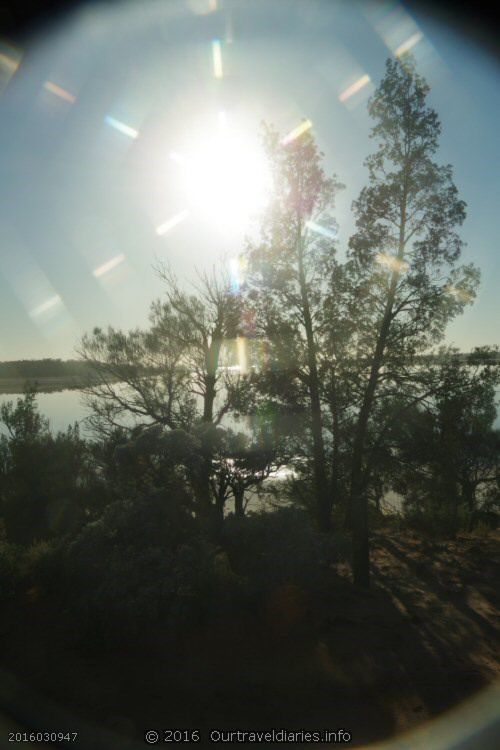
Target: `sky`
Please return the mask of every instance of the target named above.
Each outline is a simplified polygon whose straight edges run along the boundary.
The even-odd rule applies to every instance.
[[[184,280],[223,261],[231,270],[244,247],[244,236],[256,230],[247,211],[257,211],[267,184],[257,138],[262,120],[274,124],[284,136],[306,120],[324,153],[326,172],[335,173],[346,186],[337,201],[340,258],[353,228],[350,204],[367,180],[363,160],[374,148],[365,104],[384,72],[386,58],[410,47],[419,70],[431,86],[429,102],[438,112],[443,129],[437,160],[453,165],[456,185],[467,204],[467,218],[461,234],[467,244],[462,261],[477,263],[483,276],[476,304],[450,325],[446,340],[466,351],[477,345],[500,343],[498,290],[500,278],[497,241],[500,148],[498,140],[500,64],[485,52],[447,27],[424,16],[413,16],[398,2],[336,2],[332,0],[170,0],[134,0],[109,4],[85,3],[19,48],[0,38],[0,360],[74,356],[81,333],[107,324],[127,329],[146,325],[150,302],[162,293],[153,265],[164,260]]]

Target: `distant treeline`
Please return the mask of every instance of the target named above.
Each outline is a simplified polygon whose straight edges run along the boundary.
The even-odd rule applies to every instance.
[[[46,358],[35,360],[21,360],[0,362],[0,378],[30,378],[87,376],[91,371],[89,364],[80,360],[66,360]]]
[[[54,378],[84,380],[95,375],[95,370],[91,363],[76,359],[65,360],[48,358],[29,360],[20,360],[0,362],[0,380],[30,380]],[[138,367],[122,364],[119,368],[124,377],[132,370],[136,373]],[[143,374],[151,374],[151,370],[147,370]]]
[[[49,358],[42,359],[19,360],[0,362],[0,379],[12,379],[16,378],[25,379],[67,377],[78,377],[83,378],[93,374],[93,368],[87,361],[75,359],[65,360]],[[500,353],[494,352],[484,353],[479,349],[470,353],[460,353],[456,355],[461,362],[469,361],[476,363],[483,360],[485,362],[500,361]],[[439,360],[439,355],[425,355],[421,357],[422,362],[426,362]],[[147,374],[151,374],[150,370]]]
[[[500,363],[500,351],[493,349],[490,347],[478,347],[470,352],[456,352],[454,356],[460,363],[481,364]],[[445,355],[435,354],[426,354],[416,358],[416,360],[425,363],[437,362],[436,363],[445,361]]]

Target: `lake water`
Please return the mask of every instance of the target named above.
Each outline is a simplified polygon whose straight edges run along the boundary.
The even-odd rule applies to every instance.
[[[77,390],[65,390],[48,393],[38,393],[37,398],[40,413],[48,418],[53,431],[65,430],[69,424],[76,422],[80,424],[82,436],[88,434],[85,428],[85,419],[89,414],[83,402],[81,392]],[[386,511],[400,510],[402,498],[391,490],[384,498],[383,504]],[[258,498],[255,493],[249,492],[251,496],[248,509],[254,510],[265,505],[265,501]],[[284,480],[294,472],[288,467],[283,467],[269,481]],[[0,404],[10,401],[15,401],[20,398],[19,394],[0,394]],[[495,423],[495,428],[500,428],[500,412]],[[243,425],[240,423],[236,428],[242,429]],[[0,434],[3,427],[0,423]],[[227,509],[231,510],[231,502]]]
[[[71,424],[78,422],[81,428],[81,434],[85,436],[90,433],[86,432],[84,419],[88,416],[88,411],[83,403],[81,391],[75,390],[65,390],[54,392],[37,394],[37,401],[40,413],[49,419],[51,429],[55,432],[66,429]],[[279,471],[272,475],[268,481],[282,481],[294,473],[290,467],[282,467]],[[264,507],[266,503],[255,492],[249,491],[250,498],[248,508],[254,510],[260,507]],[[0,404],[16,400],[22,397],[18,394],[0,394]],[[232,510],[232,503],[228,502],[228,510]],[[0,434],[3,427],[0,423]],[[242,429],[241,423],[238,429]]]
[[[77,390],[65,390],[48,393],[38,393],[37,398],[40,413],[48,418],[53,431],[65,430],[69,424],[76,422],[80,423],[81,433],[84,437],[87,433],[84,420],[88,416],[88,412],[82,400],[82,394]],[[398,510],[401,506],[401,497],[392,491],[384,496],[384,504],[387,510]],[[284,467],[271,479],[280,481],[288,477],[294,472],[288,467]],[[10,401],[15,401],[19,398],[19,394],[0,394],[0,404]],[[254,510],[260,503],[254,493],[250,493],[252,497],[250,504]],[[500,428],[500,414],[497,414],[495,427]],[[244,429],[243,424],[233,425],[238,429]],[[0,423],[0,433],[3,427]]]
[[[76,421],[81,424],[82,433],[85,433],[85,425],[83,421],[88,414],[88,412],[82,401],[82,396],[79,390],[65,390],[47,393],[39,393],[37,396],[37,401],[40,413],[48,418],[53,431],[65,430],[68,425],[72,424]],[[0,404],[10,401],[15,401],[21,396],[18,394],[0,394]],[[500,412],[495,422],[495,427],[500,429]],[[234,425],[237,429],[244,429],[242,422]]]
[[[66,390],[53,392],[37,394],[37,401],[40,413],[48,418],[53,431],[65,430],[69,424],[73,424],[76,421],[80,423],[84,420],[88,413],[82,402],[82,396],[79,390]],[[0,404],[10,401],[15,401],[22,396],[18,394],[0,394]]]

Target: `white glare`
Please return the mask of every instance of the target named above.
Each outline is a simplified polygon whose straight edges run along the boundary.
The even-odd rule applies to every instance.
[[[175,162],[177,163],[181,163],[185,161],[185,157],[181,154],[175,151],[171,151],[169,155],[170,159]]]
[[[247,227],[250,219],[264,207],[269,193],[270,185],[270,175],[265,158],[257,143],[249,139],[236,136],[224,129],[209,137],[203,138],[195,149],[186,156],[182,171],[187,198],[196,210],[202,213],[221,228],[243,230]]]

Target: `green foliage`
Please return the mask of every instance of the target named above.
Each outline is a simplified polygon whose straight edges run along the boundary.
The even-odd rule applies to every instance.
[[[20,581],[20,567],[22,552],[21,548],[17,545],[9,543],[4,540],[0,540],[0,603],[5,600],[11,598],[17,591]]]
[[[368,182],[352,205],[357,227],[349,242],[347,262],[334,280],[340,282],[331,294],[341,296],[337,307],[342,317],[351,321],[350,355],[355,367],[350,389],[353,430],[348,522],[353,531],[353,570],[355,582],[365,587],[369,585],[368,485],[372,466],[371,445],[377,444],[381,426],[376,422],[384,399],[393,397],[403,386],[411,392],[415,403],[422,397],[425,379],[417,366],[417,358],[442,340],[447,324],[475,298],[480,273],[474,265],[457,266],[463,245],[458,231],[465,218],[465,204],[458,196],[451,165],[439,165],[434,159],[441,129],[437,114],[426,102],[429,86],[418,73],[410,54],[400,60],[387,60],[385,75],[370,100],[368,109],[373,121],[371,136],[377,143],[377,149],[364,160],[368,171]]]
[[[313,587],[323,582],[325,570],[329,565],[345,558],[348,552],[348,539],[340,533],[322,534],[316,530],[310,515],[295,508],[282,508],[273,512],[252,514],[245,519],[234,517],[228,518],[224,528],[224,545],[235,573],[246,578],[248,590],[254,597],[260,597],[277,586],[290,583],[307,587]]]
[[[36,587],[43,595],[58,593],[61,589],[61,577],[63,569],[62,561],[64,546],[64,540],[43,540],[34,543],[23,550],[19,568],[21,577],[27,588]]]
[[[55,435],[50,432],[48,421],[38,413],[35,391],[29,391],[23,398],[19,398],[16,404],[9,402],[3,404],[0,410],[0,419],[8,432],[0,437],[0,513],[3,520],[8,540],[19,544],[28,545],[39,539],[46,539],[64,534],[76,529],[84,520],[86,506],[95,484],[87,445],[80,437],[77,425]]]
[[[69,546],[59,561],[59,597],[65,601],[70,622],[78,623],[81,647],[102,648],[134,642],[139,643],[159,630],[173,635],[213,617],[227,617],[239,607],[253,606],[277,586],[290,583],[304,587],[321,585],[325,569],[332,563],[346,556],[346,540],[340,535],[324,536],[316,532],[307,514],[291,509],[240,519],[234,516],[227,518],[219,541],[222,546],[216,546],[208,540],[197,521],[183,509],[176,496],[157,493],[147,496],[137,496],[108,506],[100,519],[87,525]],[[33,550],[31,568],[36,570],[48,550]]]
[[[196,522],[183,506],[183,499],[178,492],[156,493],[140,495],[108,505],[100,519],[87,525],[69,546],[64,560],[66,593],[71,616],[82,623],[84,641],[89,644],[108,644],[143,635],[161,624],[164,629],[173,631],[203,614],[215,582],[214,563],[215,548],[201,536]]]
[[[386,480],[405,498],[404,513],[406,522],[424,533],[454,533],[460,529],[471,529],[487,514],[493,518],[500,509],[500,432],[493,427],[496,414],[495,388],[500,381],[500,370],[496,364],[485,364],[489,358],[461,360],[453,351],[442,355],[440,363],[434,365],[436,380],[440,385],[425,403],[401,410],[401,397],[393,401],[393,419],[385,437],[387,453],[386,463],[377,469],[386,471]]]
[[[264,400],[270,396],[279,404],[304,415],[303,428],[309,435],[315,486],[317,519],[320,528],[329,529],[331,504],[323,432],[319,371],[321,367],[324,326],[323,308],[328,289],[327,281],[337,264],[335,259],[337,226],[333,216],[336,194],[343,187],[335,176],[327,177],[322,165],[323,157],[308,127],[293,140],[281,139],[274,128],[265,125],[262,139],[273,177],[273,191],[271,199],[261,218],[259,239],[248,244],[249,275],[247,281],[246,306],[250,310],[254,335],[266,339],[267,362],[260,364],[264,371],[260,378]]]
[[[181,428],[189,432],[199,420],[216,424],[238,402],[240,381],[244,383],[244,377],[227,377],[219,366],[226,363],[229,348],[225,343],[235,338],[238,332],[241,312],[240,299],[232,292],[229,278],[224,274],[200,274],[191,294],[181,288],[177,279],[168,267],[160,266],[156,269],[164,285],[164,297],[151,303],[148,328],[123,332],[110,327],[106,330],[98,328],[82,337],[80,352],[83,359],[94,371],[94,381],[84,390],[91,413],[91,423],[96,430],[108,435],[119,425],[125,427],[154,424],[174,430]]]

